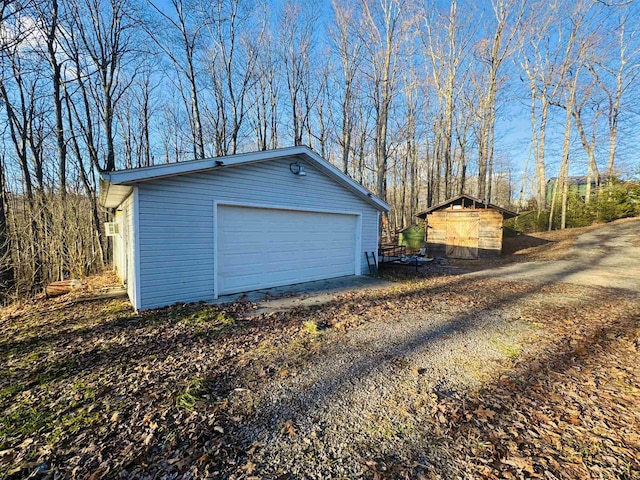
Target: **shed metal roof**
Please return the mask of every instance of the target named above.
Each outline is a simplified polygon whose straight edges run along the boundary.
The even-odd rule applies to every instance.
[[[247,164],[287,158],[304,160],[310,163],[331,178],[373,206],[380,211],[390,211],[390,206],[364,187],[307,147],[303,146],[297,146],[257,152],[247,153],[167,164],[101,173],[100,192],[100,204],[107,208],[114,208],[119,206],[131,192],[134,185],[140,183],[175,176],[207,171],[212,171]]]
[[[471,203],[475,204],[475,208],[483,208],[494,209],[500,212],[505,219],[518,216],[518,213],[514,212],[491,203],[489,203],[466,194],[463,194],[456,197],[452,198],[421,212],[415,215],[419,218],[425,219],[428,214],[434,211],[446,208],[462,200],[467,200]]]

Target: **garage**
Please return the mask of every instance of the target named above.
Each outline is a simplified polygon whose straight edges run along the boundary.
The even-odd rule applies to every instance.
[[[217,254],[219,258],[217,273],[218,289],[220,295],[356,274],[358,215],[219,205],[217,211]]]
[[[369,273],[365,254],[377,253],[380,214],[389,210],[388,204],[307,147],[300,146],[101,173],[100,202],[117,220],[127,218],[127,228],[119,228],[113,243],[114,268],[126,287],[135,310],[146,310],[178,303],[218,301],[227,295],[318,280]]]

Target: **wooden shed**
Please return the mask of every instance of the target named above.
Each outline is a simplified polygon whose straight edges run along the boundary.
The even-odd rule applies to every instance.
[[[450,258],[472,259],[496,257],[500,256],[502,247],[502,234],[503,220],[517,216],[517,213],[467,195],[460,195],[417,214],[418,218],[426,220],[426,242],[428,255],[445,255]]]

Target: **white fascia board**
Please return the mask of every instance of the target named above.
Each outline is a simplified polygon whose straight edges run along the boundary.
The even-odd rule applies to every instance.
[[[317,167],[335,180],[358,193],[362,198],[375,206],[378,210],[387,212],[390,211],[390,205],[379,198],[363,186],[344,173],[332,164],[324,159],[307,147],[300,147],[304,150],[300,153],[312,161]]]
[[[123,194],[116,191],[109,191],[114,185],[129,186],[146,181],[173,176],[212,170],[218,168],[225,168],[237,165],[294,157],[301,157],[311,162],[320,170],[355,193],[380,211],[390,211],[390,206],[365,188],[307,147],[303,146],[297,146],[265,151],[254,152],[214,158],[167,164],[103,173],[101,176],[104,182],[101,182],[101,203],[108,208],[117,206],[125,197],[120,198]]]
[[[226,167],[241,164],[257,162],[287,157],[300,154],[304,147],[290,147],[280,149],[247,153],[174,163],[103,173],[103,178],[115,184],[128,184],[141,182],[159,178],[210,170],[216,168]]]

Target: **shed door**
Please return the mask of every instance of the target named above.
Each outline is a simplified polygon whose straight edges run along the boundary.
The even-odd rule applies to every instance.
[[[230,206],[219,206],[217,214],[217,279],[218,295],[235,293],[354,274],[359,240],[357,236],[357,216],[353,215]]]
[[[446,223],[446,254],[449,258],[474,259],[478,259],[479,227],[479,214],[476,212],[447,212]]]

